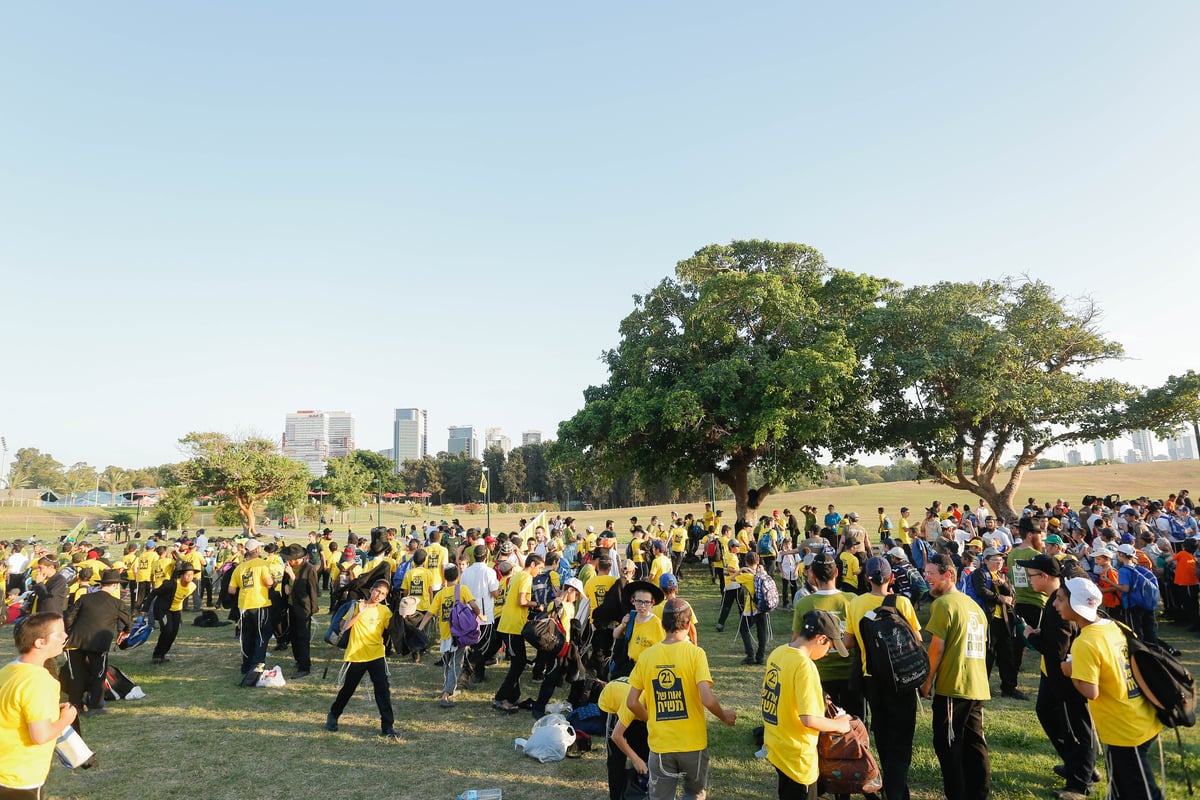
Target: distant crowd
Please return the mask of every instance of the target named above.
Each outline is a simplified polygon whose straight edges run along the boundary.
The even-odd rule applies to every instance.
[[[510,534],[464,527],[456,520],[373,528],[368,536],[311,531],[303,543],[253,537],[159,536],[114,547],[86,541],[0,542],[0,556],[19,659],[0,671],[0,797],[38,797],[56,737],[84,716],[104,714],[108,652],[157,633],[150,664],[168,665],[184,611],[200,612],[199,625],[237,624],[242,682],[259,679],[270,647],[292,650],[291,681],[311,675],[315,617],[328,613],[329,624],[317,634],[342,654],[337,693],[324,719],[331,732],[363,677],[369,676],[385,742],[403,738],[391,702],[388,658],[437,659],[443,667],[438,705],[448,710],[487,681],[490,666],[505,671],[490,701],[500,714],[565,712],[580,736],[568,756],[590,747],[590,735],[606,738],[610,798],[704,796],[709,759],[705,709],[729,726],[738,716],[718,700],[707,654],[714,651],[688,598],[715,591],[721,599],[713,630],[723,632],[734,616],[744,664],[761,683],[762,751],[777,772],[780,798],[815,798],[820,791],[906,799],[920,697],[932,700],[932,738],[947,798],[986,798],[992,776],[983,713],[994,668],[1003,699],[1035,702],[1038,719],[1060,760],[1061,800],[1085,798],[1099,779],[1100,742],[1113,798],[1162,798],[1149,753],[1163,726],[1179,719],[1131,676],[1143,650],[1167,663],[1177,651],[1160,637],[1160,621],[1174,623],[1178,636],[1200,633],[1198,528],[1188,490],[1158,500],[1086,496],[1079,505],[1034,500],[1011,517],[955,503],[867,515],[803,505],[729,523],[707,503],[698,513],[580,528],[571,517],[539,517]],[[869,720],[872,744],[849,756],[830,748],[862,728]],[[1022,673],[1027,648],[1041,656],[1032,677]],[[777,625],[787,625],[787,642],[767,651]],[[916,611],[927,602],[930,613],[923,632]]]

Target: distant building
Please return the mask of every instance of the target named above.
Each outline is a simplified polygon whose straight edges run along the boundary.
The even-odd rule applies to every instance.
[[[1154,448],[1153,437],[1150,431],[1144,430],[1140,430],[1131,432],[1131,437],[1133,449],[1140,451],[1142,457],[1140,461],[1152,461],[1154,458]]]
[[[392,453],[397,471],[404,462],[410,460],[418,460],[428,455],[428,431],[427,410],[408,408],[406,409],[395,409]]]
[[[512,449],[512,444],[510,438],[502,434],[500,427],[493,427],[485,429],[484,448],[499,447],[507,455]]]
[[[345,456],[354,450],[355,419],[350,413],[341,411],[330,411],[301,410],[286,416],[282,445],[283,454],[306,465],[313,476],[320,477],[325,474],[327,459]]]
[[[1072,449],[1067,452],[1066,457],[1067,463],[1070,465],[1082,465],[1082,456],[1078,449]]]
[[[1116,460],[1114,443],[1111,441],[1103,441],[1098,439],[1093,441],[1095,457],[1095,461],[1107,460],[1112,461]]]
[[[1196,457],[1195,441],[1192,435],[1188,434],[1186,430],[1181,430],[1174,436],[1167,440],[1168,455],[1171,461],[1182,460],[1194,460]]]
[[[522,433],[522,446],[532,444],[540,444],[542,440],[542,432],[539,430],[527,430]]]
[[[1131,464],[1141,463],[1145,460],[1141,451],[1130,447],[1127,451],[1124,458],[1124,463]]]
[[[464,453],[474,459],[481,459],[480,441],[477,430],[474,426],[453,426],[448,429],[449,433],[447,448],[447,452],[451,454]]]

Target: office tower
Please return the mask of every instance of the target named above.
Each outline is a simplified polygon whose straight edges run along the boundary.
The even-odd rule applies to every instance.
[[[484,448],[499,447],[507,455],[512,449],[511,439],[501,433],[501,428],[497,427],[493,427],[485,429]]]
[[[542,439],[542,432],[538,430],[527,430],[522,433],[522,445],[537,444],[541,443]]]
[[[1067,452],[1067,456],[1066,460],[1069,465],[1082,465],[1082,456],[1079,450],[1075,449],[1072,449]]]
[[[448,429],[449,433],[448,439],[447,452],[451,454],[457,454],[462,453],[467,455],[471,458],[477,459],[481,457],[480,441],[476,427],[468,425],[452,426]]]
[[[313,476],[320,477],[325,474],[327,459],[347,455],[354,450],[354,437],[355,421],[353,416],[347,412],[338,411],[328,412],[312,410],[300,410],[286,415],[284,432],[282,440],[282,451],[285,456],[305,464]]]
[[[1136,450],[1140,451],[1142,456],[1142,461],[1152,461],[1154,457],[1153,437],[1150,431],[1144,430],[1138,430],[1131,433],[1132,446]]]
[[[1195,442],[1192,435],[1185,430],[1180,430],[1174,436],[1167,440],[1168,454],[1170,460],[1192,460],[1196,458]]]
[[[392,453],[393,452],[397,472],[404,462],[410,460],[419,460],[428,454],[427,410],[408,408],[406,409],[395,409]]]

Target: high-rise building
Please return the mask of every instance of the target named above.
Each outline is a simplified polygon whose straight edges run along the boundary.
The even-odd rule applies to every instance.
[[[1154,452],[1153,437],[1150,431],[1144,430],[1131,431],[1131,437],[1133,449],[1140,451],[1142,456],[1141,461],[1152,461],[1154,458]]]
[[[1113,441],[1105,441],[1097,439],[1093,441],[1095,457],[1095,461],[1107,460],[1112,461],[1116,461],[1115,453],[1115,449]]]
[[[474,426],[464,425],[462,426],[453,426],[448,429],[449,433],[448,439],[447,452],[451,454],[464,453],[475,460],[481,457],[480,441],[477,430]]]
[[[395,409],[392,453],[396,464],[397,472],[404,462],[410,460],[419,460],[428,454],[427,410],[408,408],[406,409]]]
[[[1141,463],[1145,460],[1141,451],[1130,447],[1126,452],[1124,459],[1124,463],[1131,464]]]
[[[542,440],[542,432],[539,430],[527,430],[522,433],[522,446],[532,444],[540,444]]]
[[[355,419],[349,412],[333,411],[299,410],[286,416],[284,433],[282,439],[282,450],[284,455],[305,464],[315,478],[325,475],[327,459],[348,455],[354,448]]]
[[[1185,430],[1181,430],[1176,433],[1176,435],[1167,440],[1168,453],[1170,460],[1194,460],[1196,457],[1195,443],[1192,435]]]
[[[499,447],[507,455],[512,449],[511,439],[501,433],[501,428],[497,427],[493,427],[485,429],[484,445],[485,449],[493,447]]]
[[[1075,449],[1072,449],[1067,452],[1066,457],[1067,463],[1070,465],[1082,465],[1082,456],[1079,450]]]

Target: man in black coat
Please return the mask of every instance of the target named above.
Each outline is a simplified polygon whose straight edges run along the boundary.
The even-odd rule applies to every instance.
[[[51,612],[65,615],[68,602],[68,582],[58,569],[58,563],[53,556],[46,555],[39,558],[34,565],[38,578],[31,590],[34,598],[33,613]],[[45,661],[45,668],[57,679],[59,672],[57,657]]]
[[[104,713],[104,681],[107,668],[107,655],[116,635],[118,641],[126,636],[132,627],[130,613],[121,599],[121,586],[122,576],[120,570],[106,570],[101,573],[101,585],[98,591],[82,595],[68,610],[64,622],[69,635],[66,643],[67,671],[63,682],[70,703],[82,712],[86,695],[86,704],[90,714]],[[78,717],[74,725],[79,732]]]
[[[152,655],[151,664],[158,665],[171,661],[167,656],[177,636],[182,623],[182,612],[186,601],[199,590],[195,579],[196,567],[189,562],[180,561],[172,577],[164,582],[150,594],[143,610],[152,610],[155,619],[160,628],[160,633]]]
[[[310,563],[306,549],[298,544],[290,544],[282,550],[281,555],[286,562],[284,592],[287,599],[290,618],[291,645],[297,668],[291,679],[303,678],[311,672],[311,620],[318,609],[320,576],[316,568]]]

